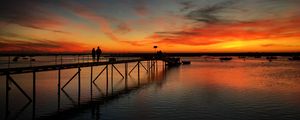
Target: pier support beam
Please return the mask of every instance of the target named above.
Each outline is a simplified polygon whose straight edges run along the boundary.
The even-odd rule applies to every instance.
[[[33,72],[33,92],[32,90],[33,94],[33,97],[32,95],[33,99],[33,105],[32,108],[33,106],[32,111],[32,118],[35,119],[35,114],[36,100],[36,72]]]
[[[140,61],[138,61],[138,87],[140,84]]]
[[[10,87],[9,86],[9,82],[8,73],[6,76],[6,102],[5,106],[6,108],[5,119],[8,119],[9,113],[10,115],[9,106],[9,93]]]
[[[80,83],[81,85],[80,80],[80,72],[81,70],[79,66],[78,68],[78,72],[75,73],[71,78],[72,79],[68,79],[70,80],[60,89],[65,93],[66,93],[64,90],[65,87],[78,75],[78,99],[77,104],[80,105],[80,96],[81,88]]]
[[[125,63],[125,90],[129,89],[128,88],[128,63]]]
[[[108,69],[108,65],[106,65],[106,96],[108,96],[108,74],[109,70]]]
[[[78,72],[75,73],[68,81],[65,85],[62,85],[64,86],[60,89],[63,90],[76,76],[80,73],[80,69],[79,67]]]
[[[116,65],[112,64],[112,69],[114,69],[121,75],[123,79],[125,78],[123,74],[117,69],[118,68],[114,66]]]
[[[113,94],[113,75],[114,65],[112,63],[111,68],[111,94]]]
[[[22,94],[31,102],[32,102],[32,98],[30,98],[28,94],[16,83],[18,82],[15,82],[13,78],[8,74],[6,76],[8,80],[7,82],[9,82],[13,83]],[[10,90],[10,87],[9,84],[7,87],[9,88],[6,88]]]
[[[109,69],[108,68],[108,65],[105,66],[107,67],[104,67],[101,71],[96,77],[93,81],[94,84],[95,82],[104,71],[105,70]]]
[[[81,81],[80,72],[81,70],[79,66],[78,68],[78,105],[80,105],[81,91]]]
[[[28,95],[16,81],[7,73],[6,76],[6,96],[5,105],[6,103],[5,108],[5,119],[8,119],[10,114],[9,107],[9,91],[11,90],[10,83],[12,83],[29,101],[20,109],[19,113],[23,112],[30,104],[30,103],[34,102],[33,105],[32,111],[33,110],[32,116],[34,120],[35,112],[35,101],[36,95],[35,96],[36,92],[35,93],[36,89],[36,74],[37,73],[33,72],[33,79],[32,98]],[[13,116],[16,118],[19,116]]]
[[[57,84],[58,88],[58,92],[57,90],[58,97],[58,101],[56,102],[58,102],[57,107],[57,111],[61,110],[60,109],[60,104],[61,98],[60,100],[61,94],[61,90],[60,92],[61,88],[61,70],[59,67],[58,72],[58,86]]]
[[[93,101],[93,64],[91,67],[91,72],[90,85],[90,100]]]
[[[130,75],[133,70],[137,67],[138,67],[138,76],[140,73],[140,64],[145,70],[146,71],[148,72],[147,68],[146,68],[139,60],[136,65],[132,68],[128,74]]]

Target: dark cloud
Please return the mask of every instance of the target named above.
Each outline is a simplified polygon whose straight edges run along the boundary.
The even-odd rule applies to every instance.
[[[186,18],[199,22],[209,23],[211,24],[226,21],[222,19],[223,18],[219,16],[219,14],[232,5],[237,1],[228,0],[228,1],[221,2],[214,4],[213,5],[202,8],[197,9],[189,12],[186,16]]]
[[[191,1],[185,1],[183,2],[179,2],[179,4],[183,7],[179,10],[183,12],[191,9],[197,6]]]
[[[115,31],[118,33],[125,34],[131,31],[131,29],[128,24],[125,23],[121,23],[117,26]]]
[[[1,38],[0,36],[0,50],[2,53],[5,52],[17,52],[22,53],[31,52],[35,53],[52,52],[75,52],[84,51],[86,50],[85,45],[81,43],[72,42],[68,42],[61,40],[62,41],[57,41],[38,39],[32,39],[29,41],[20,40],[16,39],[12,40],[13,39],[9,39]]]
[[[201,33],[190,31],[175,31],[173,32],[156,32],[156,34],[162,35],[177,36],[185,35],[186,36],[194,35],[198,35]]]
[[[137,14],[141,16],[144,16],[148,14],[149,10],[146,3],[145,2],[147,1],[141,0],[137,0],[135,4],[134,9]]]
[[[44,1],[28,0],[25,1],[21,0],[4,0],[0,2],[0,21],[11,24],[16,24],[21,26],[50,31],[55,32],[63,33],[65,32],[54,29],[54,27],[57,27],[64,24],[66,20],[62,17],[56,15],[46,10],[46,5],[51,3],[42,2]]]

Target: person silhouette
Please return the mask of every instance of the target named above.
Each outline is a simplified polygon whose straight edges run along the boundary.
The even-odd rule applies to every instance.
[[[101,48],[100,50],[99,45],[96,50],[97,60],[97,62],[99,62],[100,56],[102,53]]]
[[[92,50],[92,57],[93,61],[95,61],[96,53],[96,51],[94,47]]]

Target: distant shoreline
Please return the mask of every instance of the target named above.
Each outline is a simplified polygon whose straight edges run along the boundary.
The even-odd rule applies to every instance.
[[[300,52],[249,52],[247,53],[164,53],[168,56],[208,56],[299,56],[300,54]],[[5,53],[0,53],[0,56],[58,56],[63,55],[68,56],[68,55],[72,56],[77,55],[90,55],[90,53],[11,53],[3,54]],[[149,56],[154,55],[154,53],[103,53],[103,56],[110,57],[136,57]]]

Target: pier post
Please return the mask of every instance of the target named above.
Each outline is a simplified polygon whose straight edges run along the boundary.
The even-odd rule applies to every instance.
[[[93,84],[92,86],[93,80],[93,65],[91,65],[91,73],[90,86],[90,96],[91,102],[93,99]]]
[[[114,66],[115,65],[111,64],[111,91],[113,95],[113,72]]]
[[[10,112],[9,111],[9,89],[10,91],[9,82],[9,76],[7,73],[6,78],[6,99],[5,110],[6,108],[5,113],[5,119],[9,119],[8,118]]]
[[[81,89],[81,85],[80,76],[80,72],[81,70],[79,66],[78,69],[78,105],[80,105]]]
[[[138,87],[140,84],[140,61],[138,61]]]
[[[147,60],[147,68],[150,74],[150,66],[149,68],[150,64],[149,66],[149,60]]]
[[[61,91],[60,92],[61,88],[61,70],[59,67],[58,72],[58,94],[57,92],[58,96],[58,102],[57,111],[61,110],[60,109],[60,97],[61,93],[60,95]]]
[[[152,60],[150,60],[150,64],[149,69],[152,70]]]
[[[156,58],[155,64],[156,62],[155,66],[156,64],[156,69],[158,69],[158,62]]]
[[[125,88],[127,91],[128,84],[127,86],[128,78],[128,63],[126,61],[125,66]]]
[[[34,70],[33,75],[33,100],[32,113],[32,118],[35,119],[35,114],[36,100],[36,73]]]
[[[108,69],[108,65],[106,65],[106,97],[108,94],[108,71],[109,73]]]

